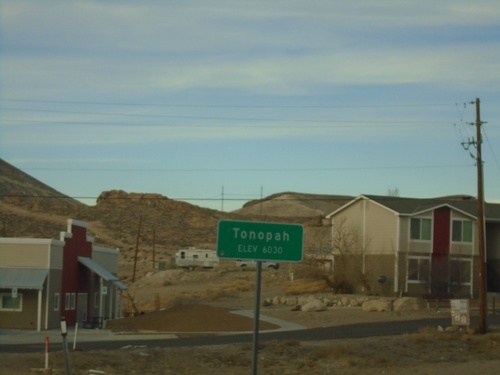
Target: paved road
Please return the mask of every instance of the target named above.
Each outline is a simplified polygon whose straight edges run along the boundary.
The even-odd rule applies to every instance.
[[[259,341],[278,340],[292,340],[305,341],[371,337],[397,335],[416,332],[423,327],[449,326],[450,318],[433,318],[427,319],[374,323],[368,323],[307,329],[299,329],[279,331],[268,331],[259,333]],[[93,337],[89,336],[83,341],[78,342],[77,349],[85,351],[92,350],[114,350],[131,346],[162,347],[169,347],[198,346],[243,343],[252,343],[252,333],[218,334],[208,336],[186,337],[176,337],[172,335],[116,335],[106,330],[102,332],[95,332]],[[0,352],[20,353],[25,352],[44,352],[44,343],[41,339],[36,342],[16,342],[16,340],[9,340],[3,331],[0,343]],[[488,325],[500,326],[500,316],[488,316]],[[51,345],[51,351],[58,351],[62,350],[61,340]],[[68,346],[72,347],[71,335],[68,335]],[[477,322],[473,318],[472,323],[477,326]],[[92,335],[92,331],[86,334]]]

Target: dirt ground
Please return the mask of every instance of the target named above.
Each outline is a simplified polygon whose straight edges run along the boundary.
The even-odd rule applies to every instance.
[[[301,342],[295,340],[264,342],[259,345],[258,358],[258,374],[303,374],[316,375],[337,374],[426,374],[431,375],[454,374],[497,374],[500,367],[500,327],[492,327],[492,332],[485,335],[470,334],[464,331],[440,332],[434,327],[425,327],[419,333],[385,337]],[[147,313],[138,316],[109,322],[106,328],[116,330],[125,330],[204,333],[208,332],[251,331],[253,320],[230,312],[236,309],[254,309],[253,272],[192,272],[173,271],[147,275],[129,289],[136,308]],[[70,353],[72,375],[88,374],[90,369],[101,370],[107,375],[138,374],[215,374],[219,375],[252,374],[252,344],[224,345],[182,348],[161,348],[150,346],[131,347],[124,344],[123,349],[112,351],[75,351]],[[261,314],[311,327],[317,327],[367,322],[411,319],[450,313],[424,309],[413,313],[365,312],[360,308],[333,308],[319,312],[294,311],[288,306],[261,307]],[[44,353],[26,354],[0,354],[0,375],[28,374],[38,372],[44,365]],[[262,299],[278,295],[286,290],[287,271],[269,272],[263,274]],[[50,358],[51,373],[66,373],[62,352],[54,352]],[[271,330],[277,327],[261,321],[260,330]]]

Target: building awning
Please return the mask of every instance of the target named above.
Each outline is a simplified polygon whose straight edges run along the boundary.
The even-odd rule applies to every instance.
[[[127,290],[128,288],[124,283],[119,280],[114,280],[113,282],[116,287],[121,290]]]
[[[114,275],[107,270],[102,266],[97,263],[91,259],[87,257],[78,257],[78,261],[89,269],[93,272],[97,274],[101,277],[107,281],[113,281],[118,280],[117,276]]]
[[[43,289],[43,285],[48,274],[48,269],[16,268],[0,268],[0,288],[9,289],[15,288],[22,289]]]
[[[119,289],[124,290],[128,289],[125,284],[122,283],[118,278],[96,262],[91,259],[87,257],[78,257],[78,261],[82,264],[105,280],[108,281],[112,281],[115,286]]]

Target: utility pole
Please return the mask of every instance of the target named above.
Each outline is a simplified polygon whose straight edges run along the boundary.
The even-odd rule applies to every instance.
[[[139,219],[138,230],[136,240],[136,245],[135,249],[134,262],[132,279],[132,283],[136,282],[135,281],[136,274],[137,262],[139,246],[141,229],[142,221],[142,214],[141,214]]]
[[[483,164],[482,155],[482,142],[481,127],[482,123],[480,117],[480,102],[479,98],[476,98],[476,149],[477,153],[476,157],[477,163],[477,187],[478,191],[477,208],[478,232],[479,268],[479,333],[483,334],[487,332],[487,319],[486,268],[485,234],[484,192]]]
[[[477,222],[478,244],[479,266],[479,333],[483,334],[487,332],[487,295],[486,291],[487,287],[486,266],[485,235],[484,189],[483,165],[482,154],[482,144],[481,125],[485,123],[481,121],[480,114],[480,99],[478,98],[469,104],[476,104],[476,121],[470,125],[476,125],[476,140],[470,140],[462,143],[463,147],[468,151],[472,144],[476,149],[476,155],[470,154],[476,160],[477,172]]]
[[[156,251],[155,247],[156,243],[156,232],[154,227],[153,229],[153,255],[152,259],[153,265],[153,269],[155,269],[155,261]]]
[[[224,209],[224,186],[222,186],[221,195],[221,210],[223,213]]]

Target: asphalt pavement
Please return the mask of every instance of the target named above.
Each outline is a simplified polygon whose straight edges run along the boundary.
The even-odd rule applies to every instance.
[[[219,333],[209,333],[205,332],[195,333],[176,334],[151,332],[144,331],[138,332],[114,331],[103,329],[81,329],[69,328],[66,339],[69,350],[114,350],[132,347],[169,347],[214,345],[244,343],[251,343],[253,338],[253,332]],[[309,329],[297,324],[261,315],[261,320],[269,321],[280,326],[277,330],[259,332],[259,341],[274,340],[295,340],[302,341],[373,337],[407,334],[417,332],[423,327],[449,326],[451,318],[433,318],[384,322],[352,324],[313,328]],[[33,331],[19,330],[8,330],[2,329],[0,333],[0,352],[20,353],[27,352],[45,352],[45,338],[49,337],[50,351],[61,351],[63,340],[60,330]],[[500,315],[490,315],[487,320],[489,326],[500,327]],[[252,316],[253,311],[239,311],[241,315]],[[477,322],[472,318],[472,324],[477,326]]]

